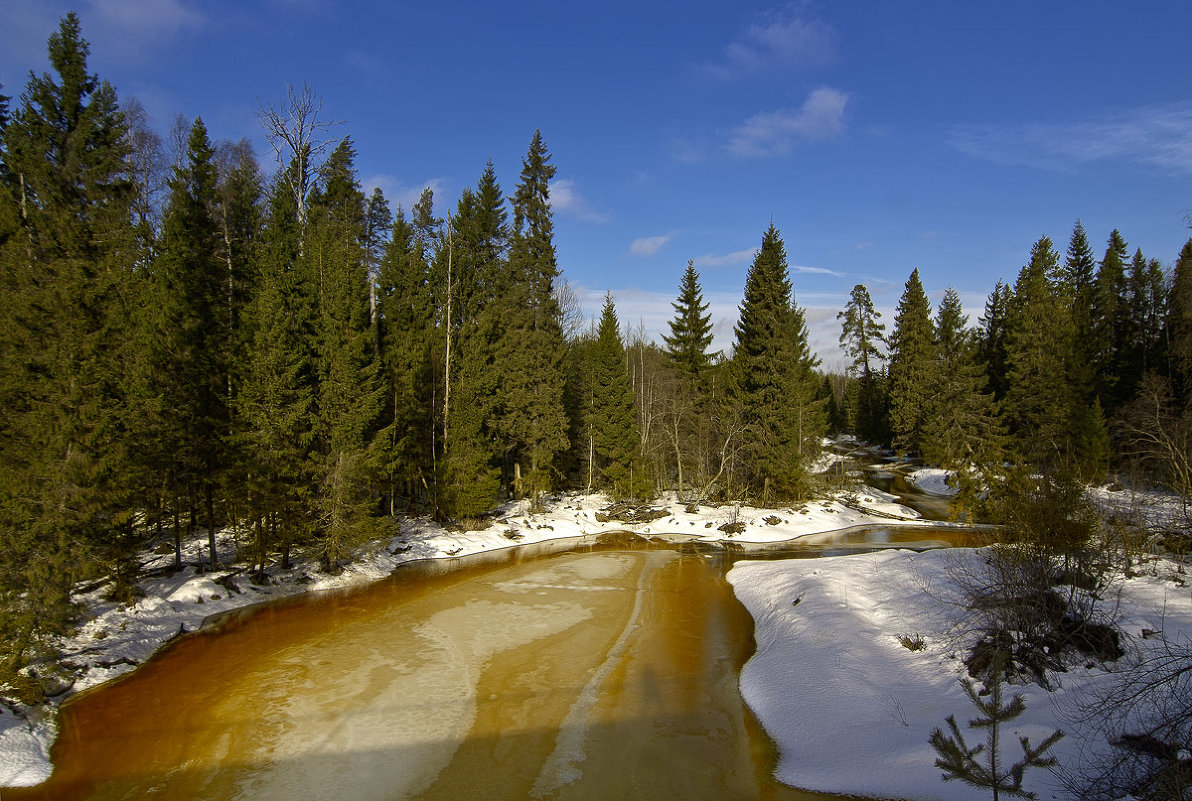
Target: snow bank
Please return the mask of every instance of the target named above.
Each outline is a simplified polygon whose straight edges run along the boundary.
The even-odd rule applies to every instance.
[[[948,485],[948,479],[955,473],[938,468],[921,468],[907,474],[907,480],[925,492],[950,497],[955,496],[959,488]]]
[[[24,717],[19,717],[7,709],[0,707],[0,786],[31,786],[42,783],[49,778],[52,768],[49,757],[50,749],[56,735],[56,728],[51,710],[24,710]]]
[[[963,722],[974,716],[959,680],[965,673],[960,659],[975,637],[956,623],[959,592],[949,577],[949,566],[978,553],[967,548],[924,552],[892,551],[817,559],[737,563],[727,575],[735,593],[755,619],[757,651],[741,672],[742,694],[780,750],[777,778],[786,784],[824,792],[917,799],[987,799],[988,792],[941,780],[928,737],[951,714]],[[1126,634],[1139,639],[1142,628],[1163,629],[1168,639],[1192,637],[1192,591],[1159,576],[1141,576],[1122,583],[1120,623]],[[1035,686],[1010,688],[1026,696],[1027,712],[1008,727],[1009,761],[1018,758],[1017,737],[1025,734],[1035,744],[1056,728],[1072,731],[1063,711],[1089,697],[1114,674],[1078,666],[1058,678],[1062,689],[1053,695]],[[1027,773],[1026,786],[1046,798],[1065,798],[1050,773],[1038,770]],[[1080,756],[1080,737],[1068,735],[1052,750],[1062,766],[1074,767]],[[923,637],[926,648],[913,653],[899,643],[899,635]],[[1159,640],[1138,640],[1135,647],[1161,647]],[[983,742],[983,735],[962,729],[971,743]]]
[[[894,496],[865,487],[799,506],[769,509],[740,506],[703,506],[691,514],[676,500],[650,504],[667,514],[649,523],[602,522],[596,518],[611,502],[605,495],[557,495],[544,511],[530,515],[526,501],[505,505],[490,527],[481,531],[451,531],[426,519],[404,519],[399,535],[363,547],[339,575],[322,574],[314,561],[298,560],[289,571],[271,565],[268,584],[252,584],[243,568],[200,574],[190,567],[170,576],[163,573],[174,560],[173,547],[142,555],[146,573],[157,576],[140,582],[145,596],[131,607],[104,601],[105,586],[76,596],[86,610],[86,621],[75,635],[60,642],[64,662],[78,668],[71,694],[132,671],[172,638],[199,629],[205,620],[246,606],[304,592],[348,588],[387,577],[403,562],[468,555],[563,538],[587,538],[614,531],[706,542],[774,543],[865,525],[924,524],[917,512],[896,503]],[[49,747],[55,736],[53,710],[20,709],[17,716],[0,706],[0,787],[39,784],[50,774]],[[238,562],[238,541],[233,533],[224,531],[217,538],[217,550],[224,565]],[[184,543],[183,560],[192,565],[207,562],[206,536]]]

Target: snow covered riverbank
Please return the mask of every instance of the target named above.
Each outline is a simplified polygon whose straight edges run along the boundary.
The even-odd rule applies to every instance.
[[[198,574],[192,566],[169,576],[163,570],[173,562],[173,551],[143,556],[147,578],[140,583],[146,596],[130,607],[102,600],[106,587],[95,587],[79,597],[86,610],[86,621],[75,636],[60,643],[65,660],[77,673],[73,684],[57,701],[127,673],[176,636],[199,629],[206,619],[246,606],[301,593],[358,586],[388,576],[400,564],[421,559],[451,558],[551,540],[577,539],[579,543],[608,532],[621,531],[697,541],[765,545],[866,525],[925,525],[919,514],[878,490],[864,487],[792,508],[767,509],[733,506],[705,506],[689,514],[679,502],[657,502],[650,507],[666,514],[645,524],[602,519],[609,500],[602,496],[561,495],[551,500],[544,512],[529,514],[525,503],[509,504],[495,523],[483,531],[450,531],[425,519],[404,520],[398,536],[369,544],[339,575],[322,575],[313,562],[297,559],[292,569],[269,568],[270,584],[254,586],[240,569]],[[50,774],[49,750],[55,736],[54,705],[44,709],[22,710],[19,716],[0,705],[0,786],[27,786],[43,782]],[[231,532],[219,535],[220,559],[228,564],[236,562],[237,540]],[[183,558],[191,566],[205,561],[205,536],[188,544]]]
[[[960,624],[960,591],[950,577],[950,567],[960,560],[979,558],[972,548],[923,552],[891,551],[819,559],[737,563],[727,575],[735,593],[755,619],[757,652],[741,672],[742,694],[780,750],[779,781],[803,788],[836,793],[912,799],[986,799],[989,792],[942,780],[928,737],[951,713],[962,723],[975,716],[959,680],[965,673],[961,659],[977,636]],[[1117,621],[1134,649],[1149,650],[1192,639],[1192,589],[1182,583],[1169,563],[1159,563],[1156,575],[1142,575],[1121,582]],[[1053,694],[1034,686],[1009,688],[1026,696],[1027,712],[1013,724],[1008,763],[1018,758],[1017,737],[1023,735],[1038,743],[1057,727],[1069,734],[1052,750],[1062,767],[1074,769],[1081,757],[1081,721],[1074,718],[1081,702],[1110,686],[1116,674],[1091,663],[1055,677],[1060,688]],[[1043,798],[1067,798],[1050,773],[1028,771],[1026,784]],[[900,635],[923,637],[925,649],[911,652],[898,641]],[[1143,628],[1163,633],[1162,638],[1142,639]],[[970,743],[983,742],[982,734],[972,733]]]

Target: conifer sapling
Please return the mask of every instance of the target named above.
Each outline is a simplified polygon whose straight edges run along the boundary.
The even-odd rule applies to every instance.
[[[1023,789],[1022,784],[1026,769],[1032,767],[1053,767],[1056,763],[1055,757],[1045,755],[1063,736],[1063,731],[1056,730],[1037,746],[1031,746],[1028,736],[1019,738],[1023,754],[1021,759],[1004,769],[1000,765],[1001,756],[999,738],[1001,724],[1018,718],[1026,709],[1024,697],[1018,693],[1007,703],[1003,703],[1001,673],[995,671],[987,684],[988,698],[982,698],[974,681],[967,679],[962,681],[966,694],[982,715],[969,721],[969,728],[988,730],[986,742],[969,748],[953,716],[946,717],[951,734],[947,735],[939,728],[933,730],[929,742],[938,754],[935,766],[943,770],[943,781],[959,780],[974,787],[991,788],[995,801],[1004,793],[1009,797],[1033,799],[1037,794]]]

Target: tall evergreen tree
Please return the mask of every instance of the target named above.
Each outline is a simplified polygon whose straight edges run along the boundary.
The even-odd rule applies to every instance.
[[[501,301],[506,317],[497,352],[502,371],[497,396],[498,422],[515,475],[514,493],[528,494],[536,505],[541,493],[550,486],[555,457],[567,448],[567,421],[563,399],[565,379],[563,368],[564,346],[560,312],[553,288],[559,273],[553,239],[553,225],[549,197],[549,181],[556,173],[540,131],[535,131],[513,199],[514,222],[509,259],[509,280],[504,283]]]
[[[974,464],[989,464],[1000,456],[1001,437],[992,395],[984,393],[985,377],[978,360],[976,341],[967,324],[958,293],[949,286],[937,310],[935,325],[938,365],[938,385],[926,414],[923,427],[922,454],[927,461],[949,468],[956,468]]]
[[[890,343],[889,387],[890,423],[894,447],[902,452],[921,453],[923,442],[923,430],[932,396],[938,385],[938,359],[931,319],[930,305],[916,268],[908,279],[898,307]]]
[[[314,531],[314,450],[316,431],[314,334],[316,321],[315,294],[310,275],[298,262],[301,228],[289,180],[280,174],[274,181],[268,198],[268,212],[261,238],[259,286],[245,315],[245,355],[239,371],[240,386],[234,400],[235,437],[249,495],[249,510],[257,531],[257,556],[263,564],[266,540],[283,551],[283,564],[288,564],[289,546],[308,537]],[[298,165],[289,164],[285,171],[296,169]]]
[[[1119,382],[1123,366],[1127,324],[1127,244],[1116,229],[1110,235],[1104,257],[1099,265],[1092,297],[1092,321],[1090,336],[1093,346],[1092,353],[1095,372],[1095,391],[1102,407],[1108,412],[1112,412],[1121,400]]]
[[[500,454],[493,422],[494,397],[500,376],[495,356],[505,317],[498,301],[498,285],[507,278],[506,263],[509,235],[504,196],[497,181],[492,163],[488,162],[475,190],[464,191],[452,222],[452,238],[455,309],[450,334],[454,340],[451,379],[451,402],[443,443],[444,453],[441,474],[441,512],[448,516],[473,516],[494,508],[500,497]]]
[[[212,149],[203,120],[195,119],[188,138],[185,161],[174,169],[157,257],[152,268],[153,287],[150,308],[152,375],[151,388],[160,421],[156,441],[173,481],[174,498],[193,493],[204,505],[211,565],[218,563],[215,545],[215,492],[227,462],[225,444],[230,424],[228,379],[233,335],[228,293],[229,274],[218,253],[220,230],[215,217],[217,178]]]
[[[763,503],[802,497],[806,491],[807,463],[817,455],[826,424],[823,400],[816,400],[819,382],[813,370],[817,362],[809,348],[803,311],[794,303],[784,244],[777,229],[771,222],[747,276],[730,371],[730,397],[740,407],[746,427],[743,445],[749,492]]]
[[[708,312],[709,307],[703,298],[698,275],[693,261],[689,260],[680,284],[678,299],[672,303],[675,315],[669,322],[670,335],[662,334],[669,360],[695,387],[704,388],[712,358],[708,351],[713,339],[711,316]]]
[[[384,417],[389,431],[386,448],[387,470],[391,478],[390,498],[392,510],[399,486],[412,501],[433,481],[433,398],[427,390],[433,383],[429,353],[434,314],[429,284],[429,263],[431,248],[433,194],[428,187],[413,211],[413,219],[407,220],[402,209],[398,207],[390,238],[379,271],[379,291],[381,356],[387,387]]]
[[[979,347],[980,360],[984,367],[986,375],[986,388],[999,403],[1004,396],[1008,388],[1006,354],[1007,321],[1012,300],[1012,289],[1002,281],[998,281],[986,302],[984,313],[980,320]]]
[[[223,142],[216,147],[215,158],[217,177],[214,213],[218,230],[217,256],[223,266],[226,282],[225,297],[222,303],[226,319],[220,324],[238,335],[243,329],[242,316],[257,288],[259,250],[263,213],[262,207],[263,185],[261,171],[248,140],[233,143]],[[242,345],[238,336],[233,341],[237,349]],[[234,364],[239,358],[234,352],[229,360]]]
[[[1072,352],[1059,354],[1067,367],[1065,373],[1073,391],[1083,406],[1092,410],[1096,396],[1096,376],[1098,355],[1097,338],[1094,324],[1096,285],[1096,262],[1082,223],[1078,220],[1073,229],[1065,261],[1055,288],[1060,300],[1069,310],[1074,336],[1068,344]]]
[[[673,458],[675,485],[680,498],[684,497],[686,483],[691,477],[704,475],[715,417],[709,406],[716,396],[714,356],[707,351],[713,340],[712,323],[693,261],[689,261],[680,282],[679,295],[672,305],[674,316],[669,323],[670,335],[663,334],[666,364],[670,369],[663,374],[660,391],[652,393],[659,402],[661,427]],[[670,466],[657,463],[659,476],[669,472]],[[642,413],[657,413],[647,411],[642,403]]]
[[[1171,370],[1178,399],[1186,405],[1192,397],[1192,238],[1182,248],[1173,271],[1170,291],[1168,295],[1166,324],[1168,333]]]
[[[1078,220],[1074,226],[1062,272],[1060,286],[1064,299],[1071,304],[1073,321],[1077,332],[1077,340],[1081,349],[1078,355],[1091,366],[1095,355],[1091,349],[1095,341],[1092,337],[1097,264],[1082,223]]]
[[[1059,454],[1066,454],[1067,423],[1073,401],[1071,390],[1062,371],[1057,369],[1056,355],[1063,353],[1067,342],[1074,333],[1066,309],[1060,304],[1048,276],[1059,262],[1050,239],[1043,237],[1034,244],[1028,264],[1023,267],[1014,288],[1014,299],[1011,309],[1007,350],[1009,388],[1004,403],[1006,419],[1021,455],[1031,459],[1033,464],[1059,464]]]
[[[1167,279],[1161,264],[1157,259],[1147,260],[1139,248],[1132,259],[1127,280],[1127,329],[1120,378],[1121,386],[1119,394],[1125,399],[1133,398],[1141,378],[1149,371],[1159,369],[1166,363],[1164,336],[1165,319],[1167,304]]]
[[[82,38],[77,15],[69,13],[48,41],[49,62],[55,74],[31,75],[18,107],[3,130],[3,148],[8,196],[15,200],[16,230],[10,217],[0,256],[0,285],[5,293],[5,323],[0,340],[0,460],[4,465],[0,486],[0,672],[12,671],[63,627],[70,615],[69,589],[82,571],[84,552],[94,553],[117,575],[117,594],[129,589],[135,546],[131,512],[134,487],[130,486],[125,376],[130,354],[129,311],[135,286],[130,269],[138,260],[131,216],[134,188],[128,178],[126,130],[113,88],[87,71],[88,44]]]
[[[1061,275],[1065,295],[1083,314],[1085,318],[1075,318],[1082,325],[1079,330],[1086,331],[1090,322],[1088,316],[1091,309],[1092,295],[1095,279],[1096,262],[1087,238],[1087,233],[1079,219],[1074,226]]]
[[[1019,457],[1036,466],[1068,469],[1073,465],[1091,477],[1103,468],[1107,447],[1104,419],[1095,400],[1090,406],[1080,395],[1078,382],[1073,379],[1079,368],[1074,362],[1076,332],[1070,307],[1048,276],[1054,274],[1059,259],[1049,238],[1043,236],[1032,248],[1030,260],[1020,272],[1014,291],[1008,319],[1007,351],[1008,389],[1003,402],[1004,417]]]
[[[379,267],[384,255],[385,248],[393,223],[393,217],[389,204],[380,188],[375,187],[366,204],[363,239],[365,257],[370,287],[370,319],[374,332],[375,346],[379,354],[380,348],[380,312],[377,294],[377,287]]]
[[[612,297],[610,292],[606,296],[595,339],[587,350],[584,379],[585,386],[584,431],[588,452],[585,462],[590,483],[609,490],[615,498],[643,495],[642,466],[638,451],[640,439],[634,407],[634,398],[626,363],[624,347]]]
[[[373,530],[372,485],[379,462],[379,450],[372,446],[381,402],[381,387],[370,320],[368,267],[365,252],[365,201],[354,173],[355,150],[348,138],[339,143],[321,170],[318,189],[311,195],[309,231],[299,267],[310,276],[316,291],[315,360],[317,422],[314,442],[318,458],[314,464],[319,522],[316,545],[325,570],[333,570]]]
[[[881,383],[882,365],[887,357],[880,346],[886,345],[885,325],[879,321],[881,316],[875,309],[867,288],[859,283],[852,290],[849,301],[844,310],[837,315],[842,324],[840,343],[853,360],[850,369],[857,377],[857,387],[852,399],[850,413],[855,433],[864,440],[877,443],[885,442],[887,435],[885,406]]]

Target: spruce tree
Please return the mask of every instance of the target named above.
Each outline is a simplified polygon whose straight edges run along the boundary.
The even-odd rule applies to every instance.
[[[625,353],[612,296],[607,293],[595,339],[587,350],[583,380],[585,384],[584,435],[588,449],[584,460],[590,483],[608,489],[614,498],[643,495],[642,466],[638,451],[640,440],[629,373],[626,367]]]
[[[981,362],[984,368],[986,377],[986,391],[992,394],[996,402],[1000,402],[1005,395],[1007,388],[1006,340],[1007,334],[1007,323],[1012,297],[1012,289],[1002,281],[998,281],[986,302],[984,313],[980,319],[979,340],[978,348]]]
[[[681,279],[678,298],[671,304],[676,315],[669,321],[670,335],[663,334],[668,365],[673,369],[667,373],[674,378],[666,382],[666,392],[660,393],[664,401],[663,427],[675,458],[675,480],[680,499],[685,493],[685,478],[702,475],[707,464],[704,454],[712,435],[714,419],[710,406],[716,393],[713,355],[707,352],[713,338],[711,319],[693,262],[689,261]]]
[[[55,74],[30,75],[24,94],[2,132],[8,221],[1,220],[0,285],[5,293],[5,323],[0,338],[0,461],[6,466],[0,477],[0,649],[0,671],[15,669],[65,627],[71,616],[69,590],[85,566],[84,553],[94,554],[116,576],[115,594],[129,592],[137,564],[131,558],[138,544],[132,525],[135,489],[131,468],[126,378],[132,339],[128,323],[136,288],[131,268],[138,260],[132,220],[133,185],[128,179],[126,128],[112,87],[87,71],[88,44],[82,38],[77,15],[69,13],[48,41],[49,62]]]
[[[430,246],[428,226],[433,196],[428,188],[414,210],[414,219],[407,220],[402,209],[398,208],[379,272],[379,290],[381,358],[386,387],[384,421],[389,433],[386,439],[386,470],[391,480],[390,492],[391,510],[395,509],[398,490],[414,501],[433,479],[433,397],[427,390],[433,383],[429,353],[434,314],[429,288],[429,266]]]
[[[553,226],[549,197],[549,180],[556,174],[540,131],[535,131],[513,199],[514,223],[509,255],[508,280],[502,282],[500,303],[507,317],[496,350],[501,371],[497,394],[497,420],[514,472],[514,493],[529,495],[533,505],[538,503],[542,491],[549,489],[556,456],[566,449],[568,424],[563,401],[565,378],[562,364],[565,352],[560,313],[554,290],[559,273],[553,239]]]
[[[1022,758],[1009,766],[1003,766],[1004,752],[1001,741],[1002,725],[1018,718],[1025,710],[1024,696],[1017,694],[1008,702],[1003,701],[1001,674],[994,674],[985,691],[978,691],[975,683],[965,679],[962,684],[970,701],[982,715],[970,722],[969,727],[986,731],[986,742],[969,748],[953,716],[946,717],[951,734],[946,734],[939,728],[934,729],[930,737],[930,743],[938,755],[935,765],[943,771],[942,781],[957,780],[974,787],[991,789],[994,801],[1004,795],[1009,797],[1032,799],[1037,795],[1023,789],[1024,772],[1031,767],[1053,767],[1057,760],[1045,754],[1064,736],[1058,729],[1036,746],[1032,746],[1028,737],[1019,737]]]
[[[1062,273],[1061,290],[1064,300],[1071,305],[1073,322],[1076,329],[1078,348],[1076,357],[1092,367],[1095,354],[1092,349],[1095,341],[1092,336],[1093,323],[1096,262],[1083,225],[1078,219],[1073,229]],[[1089,381],[1093,378],[1090,372]]]
[[[1099,266],[1093,291],[1092,320],[1090,335],[1095,376],[1095,392],[1103,408],[1111,414],[1122,399],[1119,378],[1122,372],[1127,332],[1127,283],[1126,278],[1127,244],[1116,229],[1110,235],[1104,257]]]
[[[894,328],[890,340],[889,388],[890,425],[894,447],[902,453],[920,453],[923,445],[923,431],[932,397],[938,387],[939,369],[929,302],[916,268],[908,279],[896,313]]]
[[[1124,345],[1120,394],[1125,400],[1133,397],[1142,378],[1148,371],[1160,369],[1166,363],[1164,336],[1165,315],[1167,304],[1167,283],[1163,268],[1157,259],[1146,259],[1139,248],[1132,259],[1127,280],[1127,333]]]
[[[976,341],[967,324],[958,293],[949,286],[937,310],[934,333],[937,345],[939,382],[928,409],[923,426],[922,453],[925,460],[949,468],[989,464],[1000,456],[1001,435],[992,396],[984,393],[985,377],[978,361]]]
[[[709,305],[704,302],[697,272],[693,261],[689,260],[681,281],[677,300],[671,304],[676,315],[669,321],[670,336],[663,334],[669,360],[689,381],[694,388],[705,389],[712,357],[707,351],[713,340],[711,316],[708,312]]]
[[[1067,469],[1076,464],[1079,471],[1091,477],[1103,469],[1106,450],[1106,435],[1103,418],[1095,401],[1090,404],[1080,395],[1074,342],[1076,331],[1069,306],[1049,278],[1059,260],[1048,237],[1042,237],[1032,248],[1030,260],[1021,270],[1015,286],[1007,324],[1007,351],[1008,389],[1002,404],[1005,422],[1020,458],[1035,466]]]
[[[825,431],[824,402],[816,399],[819,382],[813,370],[817,363],[809,348],[803,311],[794,303],[784,244],[777,229],[771,223],[748,273],[738,321],[729,381],[730,399],[738,405],[745,425],[742,445],[749,493],[764,504],[800,498],[806,493],[806,467],[817,454]]]
[[[1074,336],[1068,344],[1071,351],[1059,354],[1066,367],[1064,373],[1077,399],[1078,406],[1087,410],[1094,416],[1099,415],[1099,402],[1096,395],[1097,339],[1094,328],[1094,313],[1096,286],[1095,279],[1096,263],[1083,226],[1078,219],[1074,227],[1060,279],[1054,286],[1059,299],[1069,311]],[[1095,428],[1091,418],[1085,422]]]
[[[859,283],[851,290],[849,303],[836,317],[842,324],[840,343],[848,356],[853,359],[850,369],[857,377],[857,387],[852,399],[850,413],[855,434],[868,442],[881,443],[886,439],[885,410],[880,378],[882,371],[881,363],[887,358],[880,346],[886,345],[885,325],[879,321],[881,316],[875,309],[867,288]]]
[[[1077,220],[1074,226],[1062,272],[1062,281],[1065,297],[1072,301],[1081,317],[1073,316],[1081,323],[1080,330],[1085,332],[1090,322],[1088,316],[1091,309],[1093,287],[1095,278],[1096,262],[1081,221]]]
[[[1166,323],[1170,345],[1170,367],[1177,398],[1186,405],[1192,396],[1192,238],[1183,247],[1174,267],[1167,303]]]
[[[219,227],[215,217],[217,177],[212,148],[202,119],[195,119],[188,138],[185,161],[174,169],[158,252],[153,265],[148,344],[152,364],[151,395],[157,402],[156,444],[173,484],[171,494],[176,498],[192,494],[205,506],[210,565],[216,565],[214,495],[226,464],[225,439],[229,432],[229,374],[233,332],[228,293],[229,274],[219,257]]]
[[[307,271],[299,268],[298,255],[301,232],[289,179],[280,174],[274,181],[268,198],[268,212],[261,238],[259,286],[244,317],[246,342],[243,363],[239,369],[240,386],[234,400],[235,438],[249,495],[250,513],[258,534],[257,556],[263,565],[267,541],[283,551],[283,565],[288,565],[289,546],[310,536],[315,523],[311,510],[314,503],[316,415],[315,399],[316,383],[314,340],[315,320],[314,289]],[[285,171],[293,171],[299,165],[289,164]]]
[[[365,202],[353,169],[355,153],[349,138],[339,144],[320,171],[319,184],[311,196],[308,236],[298,268],[311,277],[316,297],[314,366],[317,418],[314,443],[317,456],[313,466],[319,522],[315,547],[325,570],[332,571],[374,530],[372,482],[379,464],[379,451],[372,445],[381,402],[381,386],[370,319],[368,269],[364,246]]]
[[[379,354],[380,348],[380,312],[377,294],[378,273],[393,222],[393,217],[389,204],[380,188],[375,187],[366,204],[363,237],[363,243],[370,290],[369,298],[370,310],[370,320],[373,330],[374,346]]]
[[[464,191],[452,221],[452,238],[455,310],[450,334],[454,339],[451,381],[451,401],[444,438],[440,483],[441,513],[454,517],[478,515],[496,506],[500,491],[500,455],[494,423],[494,394],[498,385],[497,347],[505,317],[497,301],[499,284],[505,279],[509,232],[503,197],[492,163],[488,162],[475,190]]]
[[[242,358],[244,322],[242,318],[257,289],[261,229],[263,224],[262,200],[264,191],[260,169],[249,142],[242,140],[236,143],[221,142],[216,148],[215,157],[217,172],[216,201],[213,211],[218,229],[217,257],[223,266],[226,282],[224,299],[221,305],[226,319],[221,323],[232,335],[230,342],[232,353],[225,357],[233,370]],[[228,382],[234,386],[236,379],[233,375]]]

